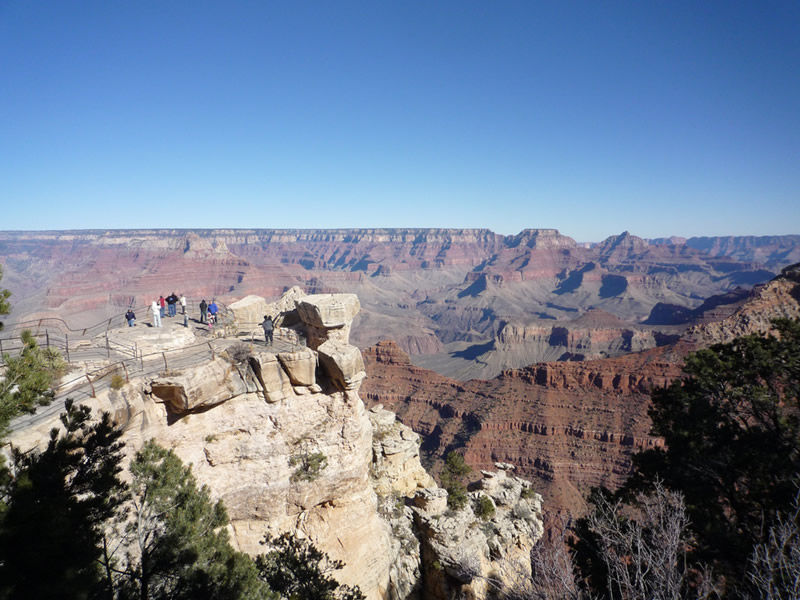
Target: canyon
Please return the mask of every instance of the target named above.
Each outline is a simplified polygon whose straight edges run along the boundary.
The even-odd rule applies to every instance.
[[[358,294],[363,308],[353,323],[353,342],[362,348],[390,338],[418,365],[461,380],[495,377],[505,369],[551,360],[576,360],[616,356],[671,343],[698,314],[708,297],[733,294],[740,300],[751,286],[768,280],[788,264],[800,261],[800,236],[643,239],[625,232],[597,243],[579,243],[553,229],[526,229],[515,235],[500,235],[485,229],[352,229],[312,230],[222,229],[214,230],[148,230],[0,232],[0,262],[4,272],[2,284],[13,292],[10,324],[33,323],[48,317],[65,319],[75,329],[120,316],[130,305],[143,312],[153,299],[174,291],[188,296],[195,306],[203,298],[229,303],[250,294],[276,298],[295,285],[306,293],[349,292]]]
[[[528,229],[509,237],[478,229],[250,230],[153,230],[0,232],[0,261],[3,267],[2,285],[12,290],[12,309],[5,335],[55,316],[74,329],[117,318],[132,304],[142,319],[145,308],[157,295],[175,291],[187,295],[195,306],[202,297],[231,304],[251,293],[274,299],[293,287],[296,295],[319,292],[356,292],[362,309],[353,317],[351,339],[364,351],[371,376],[365,386],[367,402],[386,404],[425,438],[430,458],[469,439],[467,456],[472,465],[486,467],[496,460],[518,465],[526,475],[537,477],[561,507],[577,505],[588,484],[616,485],[628,467],[624,454],[633,446],[655,442],[648,438],[647,399],[650,387],[678,376],[681,357],[693,347],[725,336],[703,333],[714,323],[723,322],[752,299],[751,287],[767,281],[787,263],[800,261],[800,236],[643,239],[625,232],[594,244],[579,243],[553,229]],[[259,305],[249,315],[252,330],[266,311],[276,314],[287,307]],[[553,485],[571,471],[580,475],[582,484]],[[415,408],[400,399],[414,397]]]
[[[362,395],[367,403],[380,403],[398,414],[399,419],[423,436],[423,458],[427,465],[436,466],[449,451],[457,448],[475,469],[484,468],[499,460],[515,465],[522,476],[530,479],[543,497],[548,526],[583,512],[585,496],[593,485],[616,489],[629,476],[632,452],[662,444],[662,440],[650,435],[649,402],[650,392],[680,377],[683,360],[689,352],[740,336],[771,331],[771,318],[800,318],[800,266],[794,264],[769,283],[754,287],[747,297],[727,306],[724,318],[694,324],[672,343],[616,357],[581,361],[546,362],[506,370],[492,379],[459,381],[413,364],[408,355],[394,342],[381,342],[364,350],[367,373]]]

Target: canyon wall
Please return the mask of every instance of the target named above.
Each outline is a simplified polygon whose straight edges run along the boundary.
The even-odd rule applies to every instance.
[[[583,510],[583,498],[592,486],[602,485],[614,489],[622,483],[630,472],[632,452],[661,444],[661,440],[651,436],[648,410],[650,392],[680,377],[683,362],[688,352],[742,335],[769,331],[771,318],[800,318],[800,272],[796,265],[766,285],[757,286],[735,310],[721,320],[694,326],[676,342],[619,357],[575,362],[547,362],[503,371],[499,376],[486,380],[458,381],[412,364],[408,356],[394,342],[381,342],[363,351],[369,376],[361,393],[367,403],[381,403],[397,413],[400,419],[424,437],[423,455],[431,466],[453,449],[460,449],[471,466],[480,469],[499,461],[514,464],[521,475],[530,478],[542,493],[551,518],[559,510],[575,516]]]
[[[591,309],[604,310],[624,323],[612,329],[639,334],[635,326],[649,317],[657,304],[695,310],[706,297],[766,281],[799,253],[798,235],[690,245],[680,240],[649,242],[626,232],[597,244],[580,244],[552,229],[529,229],[508,237],[483,229],[354,229],[314,230],[220,229],[216,230],[140,230],[36,232],[0,232],[0,260],[4,269],[3,285],[12,289],[14,311],[7,321],[37,323],[44,317],[65,318],[72,327],[87,327],[107,318],[120,318],[129,305],[142,309],[160,294],[184,293],[195,307],[202,297],[227,303],[252,293],[272,299],[296,285],[306,293],[357,292],[363,309],[354,323],[353,339],[361,348],[387,338],[394,340],[419,363],[461,378],[496,376],[502,369],[536,361],[557,359],[551,345],[510,343],[519,336],[505,335],[506,344],[491,344],[504,332],[571,323]],[[568,344],[560,354],[592,356],[653,345],[653,339],[625,339],[612,332],[615,340],[594,344],[590,353],[578,352]],[[671,335],[670,322],[652,322],[649,331]],[[469,356],[484,355],[482,368],[471,371]]]

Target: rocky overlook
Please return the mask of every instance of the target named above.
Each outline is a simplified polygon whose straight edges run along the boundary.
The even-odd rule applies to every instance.
[[[347,564],[338,577],[343,584],[359,585],[369,598],[451,598],[455,593],[485,599],[492,585],[504,584],[495,576],[508,562],[530,571],[529,550],[542,534],[541,499],[526,481],[514,476],[512,465],[498,465],[484,473],[463,510],[447,510],[447,494],[420,465],[419,436],[378,405],[367,411],[358,393],[366,374],[360,350],[349,343],[350,326],[361,305],[354,294],[303,294],[294,288],[274,303],[253,295],[231,304],[232,323],[199,340],[211,353],[195,354],[197,332],[206,332],[168,321],[164,328],[141,326],[108,331],[109,340],[137,339],[139,351],[178,352],[158,373],[131,376],[123,386],[102,387],[97,375],[86,403],[96,410],[108,410],[124,433],[125,450],[130,458],[149,438],[175,451],[216,499],[223,499],[231,519],[230,532],[234,545],[247,553],[259,553],[264,535],[287,531],[308,539],[332,557]],[[50,429],[58,426],[57,407],[14,421],[8,443],[23,450],[45,443]],[[282,318],[274,347],[252,341],[251,333],[253,313],[278,310]],[[484,496],[495,509],[491,517],[480,519],[471,508]],[[121,373],[121,362],[100,371]],[[72,388],[56,400],[77,392]]]
[[[483,229],[348,229],[316,230],[220,229],[216,230],[152,230],[0,232],[0,260],[4,269],[4,282],[21,301],[15,303],[10,323],[55,316],[81,327],[121,313],[130,305],[144,307],[161,293],[181,292],[197,303],[203,297],[231,302],[253,293],[274,298],[296,285],[308,293],[345,292],[358,294],[363,308],[354,321],[353,340],[362,348],[384,339],[394,339],[415,363],[461,379],[495,376],[505,369],[544,360],[617,355],[634,349],[658,346],[675,333],[674,319],[655,319],[642,330],[638,328],[658,304],[695,311],[706,298],[767,281],[785,265],[800,260],[799,237],[731,238],[645,240],[625,232],[595,244],[578,243],[554,229],[528,229],[508,237]],[[571,323],[592,309],[603,311],[622,322],[599,326],[587,334],[571,334],[571,341],[561,345],[559,328],[578,329],[581,323]]]

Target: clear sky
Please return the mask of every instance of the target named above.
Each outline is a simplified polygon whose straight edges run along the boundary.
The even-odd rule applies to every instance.
[[[800,3],[796,1],[488,1],[232,1],[0,0],[0,229],[181,228],[485,227],[506,234],[534,227],[554,227],[580,241],[597,241],[627,229],[640,236],[800,233]]]

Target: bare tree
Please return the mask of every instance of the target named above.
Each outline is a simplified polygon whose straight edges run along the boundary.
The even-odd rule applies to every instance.
[[[497,591],[497,596],[503,600],[591,600],[592,596],[577,585],[572,557],[568,547],[566,522],[562,523],[553,529],[559,533],[548,540],[542,539],[532,547],[530,555],[530,566],[511,561],[499,562],[499,572],[489,579],[490,586]]]
[[[790,600],[800,599],[800,528],[797,523],[800,518],[800,493],[795,498],[792,514],[787,518],[779,515],[775,524],[770,529],[768,539],[765,543],[755,546],[751,560],[748,575],[755,589],[756,597],[766,600]]]
[[[619,501],[614,502],[604,497],[598,499],[593,513],[588,516],[588,525],[601,544],[600,553],[608,574],[608,596],[622,600],[677,600],[685,598],[710,598],[717,595],[710,572],[687,569],[685,562],[687,529],[689,524],[681,494],[665,488],[660,482],[656,482],[652,494],[638,496],[634,514]]]

